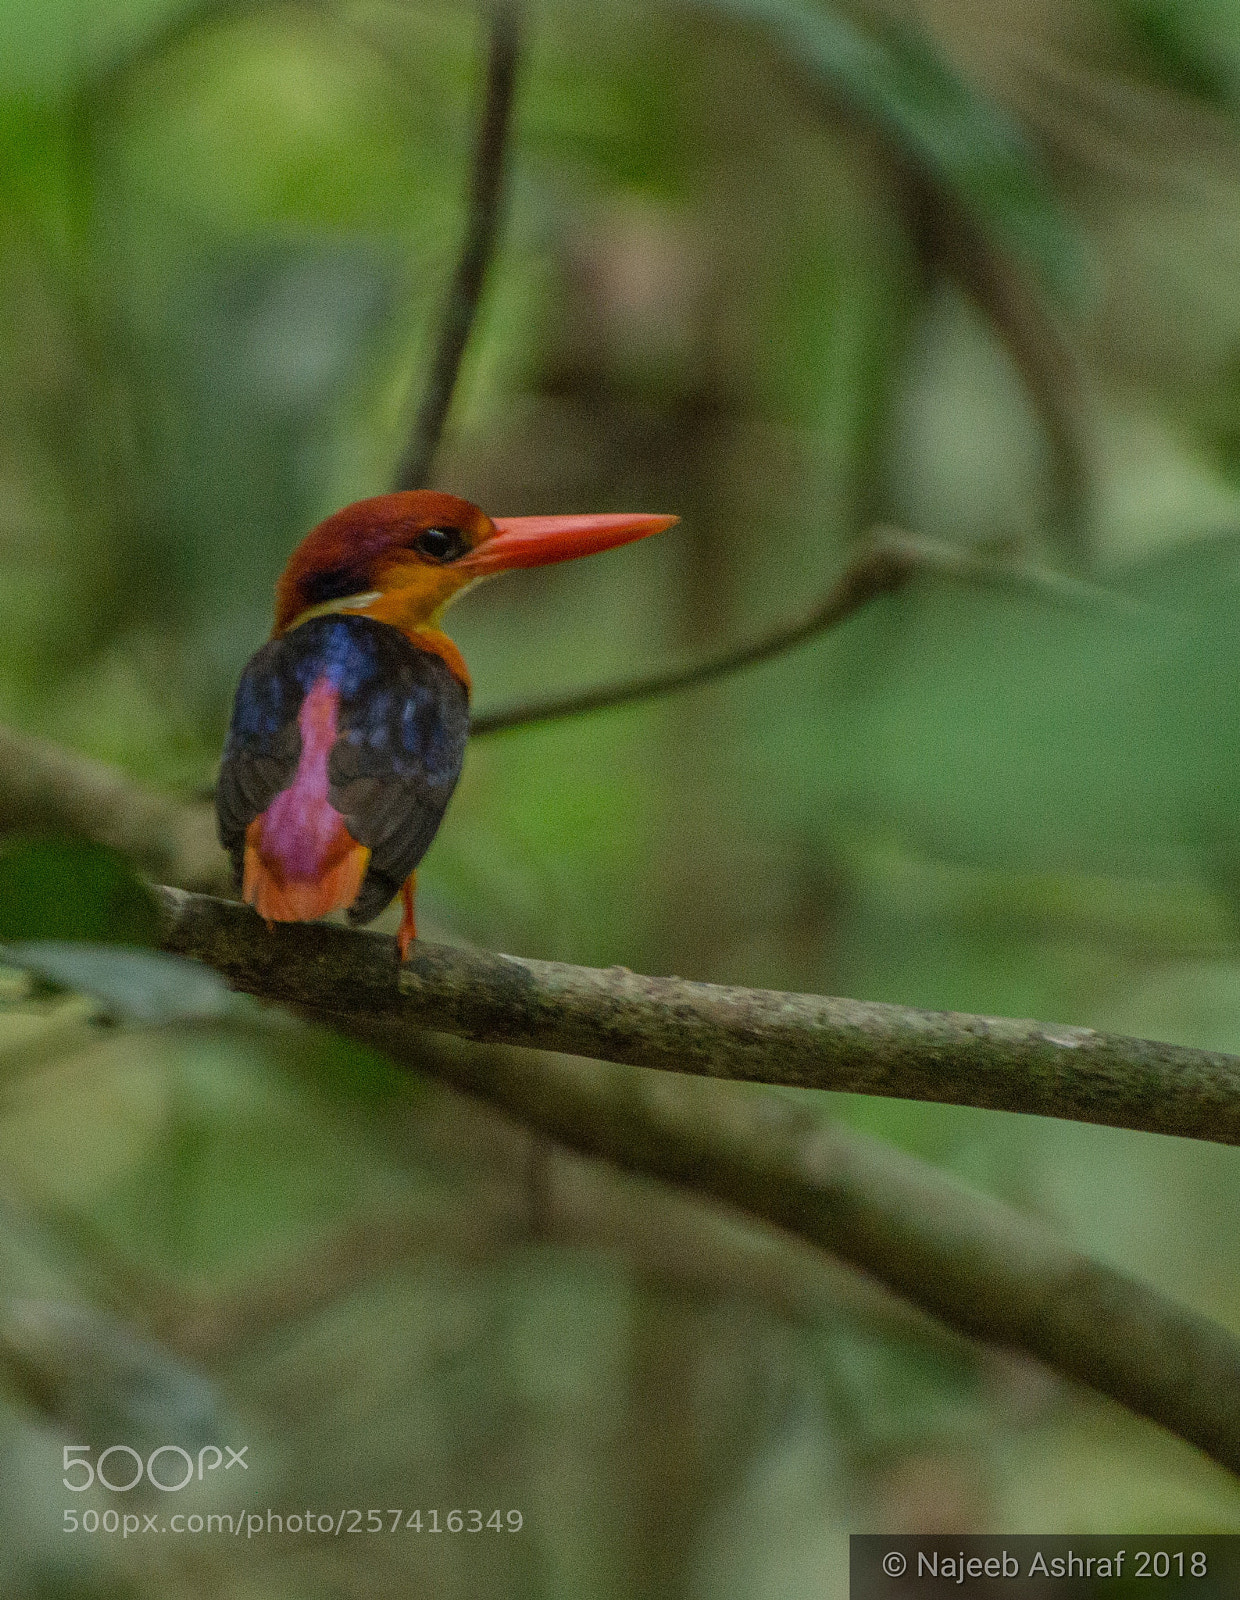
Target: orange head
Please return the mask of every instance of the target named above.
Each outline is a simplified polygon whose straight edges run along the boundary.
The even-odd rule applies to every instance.
[[[491,519],[473,504],[449,494],[418,490],[373,497],[347,506],[314,528],[295,550],[277,584],[274,634],[278,635],[310,617],[330,612],[358,613],[409,631],[435,626],[438,616],[455,595],[478,579],[511,568],[547,564],[611,548],[671,527],[677,517],[642,514],[593,514]]]

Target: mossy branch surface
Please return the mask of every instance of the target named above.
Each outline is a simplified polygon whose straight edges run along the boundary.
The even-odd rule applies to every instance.
[[[266,927],[247,906],[167,888],[160,890],[169,950],[208,962],[239,989],[321,1013],[370,1016],[476,1040],[521,1045],[684,1074],[810,1089],[844,1091],[1036,1114],[1233,1144],[1240,1143],[1240,1058],[1079,1027],[639,975],[624,968],[596,969],[417,941],[402,968],[390,938],[318,924]]]

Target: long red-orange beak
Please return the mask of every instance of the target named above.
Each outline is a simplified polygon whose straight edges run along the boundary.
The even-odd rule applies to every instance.
[[[589,514],[493,518],[496,533],[456,564],[458,568],[480,576],[508,569],[553,563],[603,551],[665,530],[680,520],[674,515],[600,513]]]

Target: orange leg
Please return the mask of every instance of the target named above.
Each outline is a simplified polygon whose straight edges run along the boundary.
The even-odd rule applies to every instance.
[[[403,908],[403,916],[397,935],[397,942],[401,963],[407,959],[409,946],[417,937],[414,912],[414,896],[416,885],[416,873],[412,873],[402,886],[401,893]]]

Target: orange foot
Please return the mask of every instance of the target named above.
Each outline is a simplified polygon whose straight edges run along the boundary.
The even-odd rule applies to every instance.
[[[402,920],[396,936],[400,961],[403,963],[407,959],[409,948],[417,937],[414,913],[414,893],[416,882],[416,874],[411,874],[402,886],[401,893],[403,908]]]

